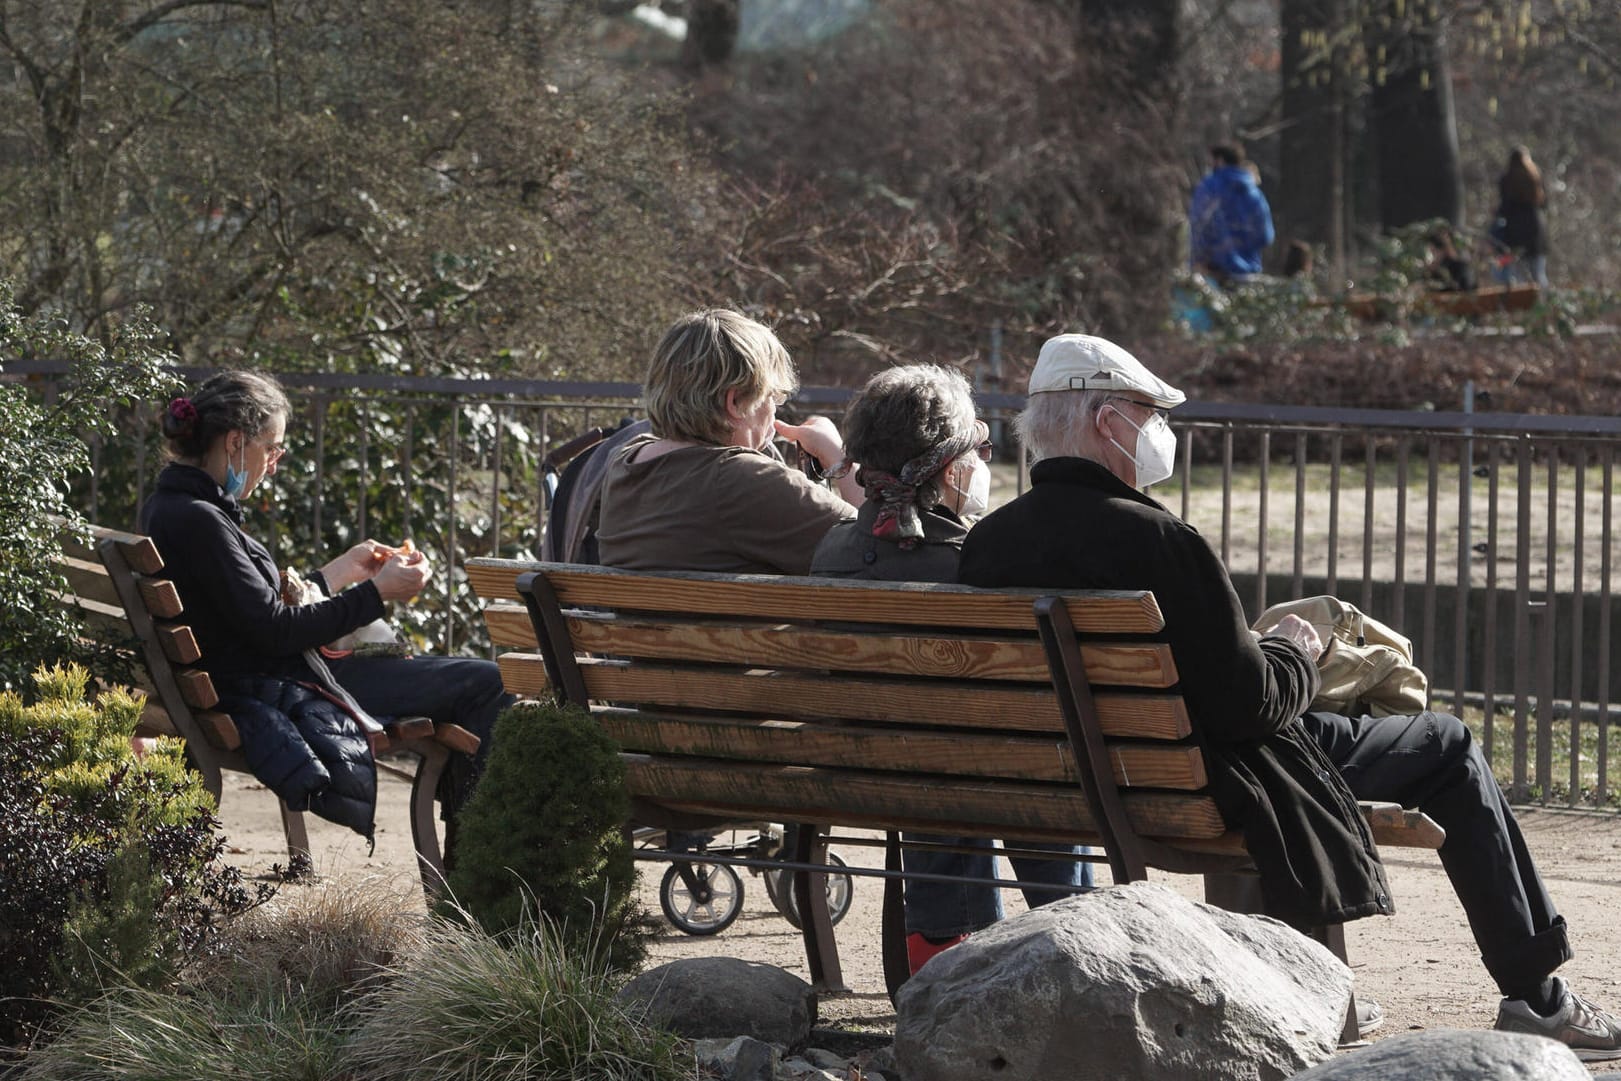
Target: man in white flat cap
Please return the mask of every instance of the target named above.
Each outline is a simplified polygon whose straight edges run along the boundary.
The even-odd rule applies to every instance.
[[[1308,710],[1317,690],[1322,643],[1312,625],[1291,616],[1261,636],[1252,635],[1224,566],[1199,533],[1138,489],[1171,476],[1176,442],[1165,415],[1186,398],[1122,348],[1101,338],[1070,334],[1047,340],[1030,377],[1028,404],[1018,423],[1021,441],[1035,457],[1030,490],[978,522],[963,544],[959,581],[985,587],[1151,589],[1160,607],[1184,697],[1205,753],[1212,793],[1229,825],[1242,830],[1258,868],[1264,911],[1303,929],[1394,911],[1384,871],[1355,800],[1391,801],[1426,811],[1448,834],[1439,852],[1489,971],[1503,994],[1495,1027],[1560,1039],[1586,1060],[1621,1058],[1621,1024],[1552,974],[1571,954],[1564,923],[1544,888],[1510,809],[1466,725],[1446,713],[1354,718]]]

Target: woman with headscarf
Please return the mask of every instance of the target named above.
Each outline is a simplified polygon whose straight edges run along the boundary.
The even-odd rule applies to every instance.
[[[853,474],[867,496],[855,519],[833,526],[817,548],[811,564],[812,575],[886,581],[955,582],[962,543],[973,520],[989,508],[991,445],[986,424],[977,419],[970,386],[960,373],[930,364],[891,368],[873,377],[851,403],[844,422],[848,458],[834,475]],[[1002,917],[1000,892],[989,885],[907,879],[905,886],[906,951],[914,974],[929,958]],[[979,853],[903,850],[903,867],[910,873],[985,879],[995,876],[993,843],[976,838],[908,834],[909,842],[984,849]],[[1091,865],[1069,859],[1012,859],[1016,873],[1024,883],[1090,887]],[[1025,889],[1026,903],[1034,907],[1067,897],[1066,890]],[[1030,844],[1066,856],[1082,855],[1085,849]]]

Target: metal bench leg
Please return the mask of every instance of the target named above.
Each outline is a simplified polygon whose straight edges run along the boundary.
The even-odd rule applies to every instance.
[[[278,799],[278,803],[288,849],[290,865],[289,872],[296,872],[301,864],[313,871],[313,857],[310,848],[303,812],[291,810],[284,800]]]
[[[906,946],[906,931],[904,911],[904,884],[902,878],[890,877],[885,879],[882,916],[882,960],[886,986],[890,999],[894,1001],[900,988],[911,976]],[[886,835],[885,869],[892,872],[902,871],[902,862],[899,832],[889,830]]]
[[[1323,944],[1343,963],[1348,965],[1348,961],[1343,924],[1331,924],[1313,928],[1310,932],[1310,937]],[[1341,1046],[1359,1044],[1361,1040],[1354,982],[1347,1005],[1347,1010],[1340,1039]]]
[[[440,744],[419,740],[414,748],[421,758],[413,779],[411,803],[411,829],[424,889],[430,905],[446,892],[446,872],[434,816],[435,796],[441,776],[448,762],[449,752]]]
[[[794,874],[793,886],[802,926],[802,932],[813,989],[819,993],[848,991],[843,979],[834,932],[827,904],[827,885],[825,872],[817,871],[799,871]],[[824,862],[826,851],[826,826],[805,824],[800,827],[794,853],[794,862]]]

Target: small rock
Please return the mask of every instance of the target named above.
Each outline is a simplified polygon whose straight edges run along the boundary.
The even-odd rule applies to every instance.
[[[816,995],[807,982],[774,966],[721,957],[679,959],[647,970],[629,981],[618,995],[622,1002],[641,1002],[647,1018],[688,1039],[730,1038],[741,1035],[791,1048],[803,1045],[816,1015]]]
[[[845,1058],[833,1052],[817,1047],[809,1047],[803,1053],[802,1057],[811,1064],[823,1069],[837,1070],[846,1068],[847,1062]]]
[[[770,1044],[744,1036],[739,1036],[732,1039],[701,1039],[694,1042],[693,1049],[698,1066],[709,1075],[728,1081],[775,1081],[780,1057],[778,1049]]]
[[[1563,1044],[1540,1036],[1491,1031],[1437,1030],[1429,1032],[1402,1034],[1343,1055],[1298,1074],[1290,1081],[1588,1081],[1590,1075],[1575,1054]]]

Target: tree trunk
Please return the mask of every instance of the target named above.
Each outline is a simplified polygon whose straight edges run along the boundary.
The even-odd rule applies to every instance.
[[[1377,160],[1380,220],[1386,230],[1436,217],[1457,225],[1461,214],[1462,190],[1455,121],[1443,25],[1432,6],[1389,0],[1375,5],[1365,26],[1371,88],[1369,119]]]
[[[1282,58],[1282,120],[1279,150],[1281,173],[1273,211],[1280,244],[1299,239],[1317,248],[1326,246],[1330,262],[1338,269],[1344,266],[1348,210],[1346,176],[1346,112],[1349,82],[1345,68],[1348,37],[1354,33],[1346,0],[1283,0],[1280,11]]]

